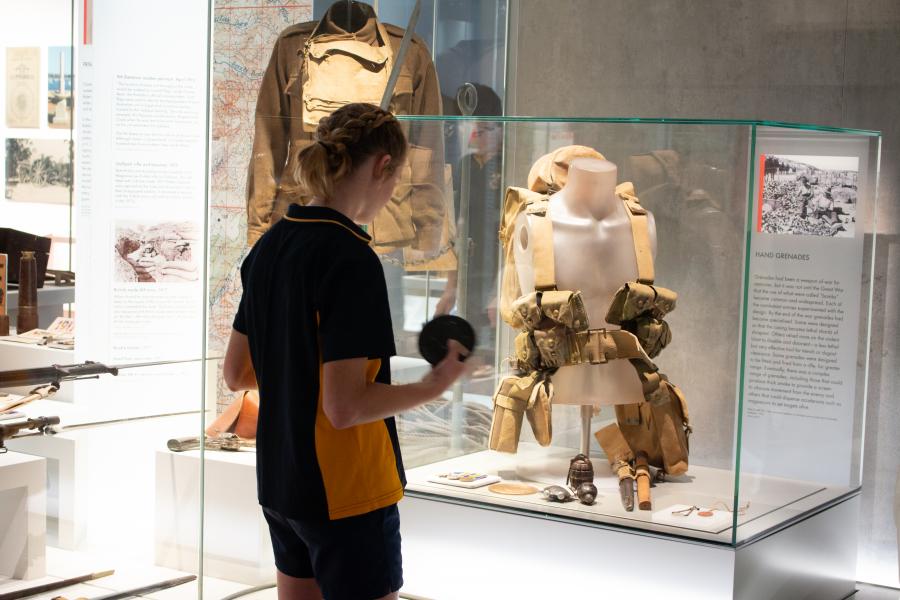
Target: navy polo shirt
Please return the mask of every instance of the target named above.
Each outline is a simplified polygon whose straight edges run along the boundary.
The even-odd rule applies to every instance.
[[[338,519],[358,515],[396,503],[402,497],[405,479],[394,417],[337,431],[323,412],[321,383],[324,362],[366,357],[368,380],[390,384],[390,357],[396,354],[385,280],[381,263],[370,246],[371,238],[345,215],[328,207],[302,207],[293,203],[285,216],[260,238],[240,267],[244,292],[232,327],[248,337],[252,361],[259,385],[260,403],[257,438],[258,499],[261,505],[294,519]]]

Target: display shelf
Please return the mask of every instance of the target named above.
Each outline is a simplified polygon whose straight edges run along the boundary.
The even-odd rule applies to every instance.
[[[539,490],[550,485],[564,486],[569,461],[578,451],[573,449],[555,448],[548,452],[536,445],[523,442],[516,456],[486,450],[407,470],[408,491],[413,494],[419,493],[532,513],[585,521],[592,523],[634,528],[655,533],[662,533],[727,544],[732,540],[732,515],[727,509],[731,503],[729,494],[733,488],[734,472],[692,465],[688,476],[673,479],[652,488],[653,510],[625,512],[619,497],[618,481],[604,459],[593,459],[598,498],[594,505],[586,506],[575,500],[564,504],[546,501],[539,493],[523,496],[498,495],[485,487],[466,489],[430,482],[429,478],[444,472],[467,471],[499,475],[504,480],[531,484]],[[817,506],[826,505],[854,491],[845,487],[829,487],[807,482],[742,474],[742,487],[750,500],[746,513],[737,517],[741,539],[751,539],[770,529],[798,518]],[[714,518],[680,518],[670,512],[693,505],[706,509],[716,508]]]

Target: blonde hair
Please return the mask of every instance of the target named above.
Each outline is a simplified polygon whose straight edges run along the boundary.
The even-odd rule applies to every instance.
[[[374,105],[365,103],[350,103],[320,121],[312,144],[299,153],[298,178],[302,185],[314,196],[326,199],[332,198],[335,184],[353,172],[354,168],[372,155],[386,154],[391,157],[386,169],[387,174],[393,173],[405,159],[407,148],[407,141],[398,121],[392,114]]]

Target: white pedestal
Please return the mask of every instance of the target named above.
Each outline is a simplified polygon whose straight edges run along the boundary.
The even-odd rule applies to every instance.
[[[7,446],[17,451],[47,458],[48,489],[47,512],[48,535],[53,545],[66,550],[87,550],[116,548],[120,557],[153,562],[154,522],[145,516],[153,514],[155,499],[155,482],[154,472],[155,452],[164,447],[167,439],[199,428],[199,414],[157,417],[68,430],[52,436],[30,436],[8,440]],[[63,425],[74,425],[92,417],[87,411],[70,404],[48,401],[39,401],[25,408],[30,416],[59,414]],[[199,513],[198,504],[184,507],[185,512]],[[199,477],[199,469],[193,473],[194,480]]]
[[[74,364],[74,351],[50,348],[42,346],[0,340],[0,364],[3,370],[13,370],[42,367],[47,367],[55,364],[64,365]],[[73,382],[63,382],[59,391],[52,396],[57,401],[74,402]],[[0,391],[22,395],[26,394],[38,385],[15,388],[5,388]]]
[[[405,592],[443,600],[482,598],[514,598],[518,600],[544,600],[574,593],[585,597],[664,598],[668,600],[767,600],[840,600],[852,594],[855,588],[856,532],[859,498],[855,496],[818,513],[812,514],[777,532],[737,548],[633,530],[500,510],[409,496],[400,503],[403,544]]]
[[[0,578],[27,579],[39,578],[45,576],[45,559],[46,463],[44,459],[13,452],[0,453]]]
[[[207,451],[205,455],[204,525],[204,573],[209,576],[252,585],[268,583],[274,579],[275,568],[268,528],[257,499],[256,476],[256,453],[252,451],[231,452]],[[156,458],[156,564],[180,570],[189,570],[197,561],[200,531],[199,512],[192,507],[199,507],[201,501],[199,476],[200,451],[179,452],[159,451]]]

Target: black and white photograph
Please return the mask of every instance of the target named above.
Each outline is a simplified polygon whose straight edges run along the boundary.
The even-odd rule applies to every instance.
[[[181,283],[198,281],[200,273],[199,267],[193,251],[201,241],[197,224],[190,222],[169,222],[143,223],[131,221],[120,221],[116,227],[114,261],[114,280],[118,283]]]
[[[5,167],[6,178],[5,195],[8,200],[24,202],[63,204],[68,204],[70,200],[70,189],[72,181],[72,163],[70,155],[70,144],[68,140],[49,139],[7,138],[5,146],[6,150]]]
[[[763,177],[761,182],[759,231],[772,234],[803,235],[854,238],[858,195],[859,167],[859,157],[767,154],[763,156]]]

